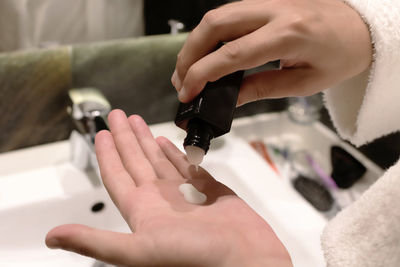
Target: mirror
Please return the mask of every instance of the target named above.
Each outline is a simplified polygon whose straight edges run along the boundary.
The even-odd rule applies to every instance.
[[[189,1],[175,0],[165,0],[161,1],[157,0],[144,0],[145,35],[165,34],[170,32],[170,28],[167,22],[171,19],[177,20],[185,25],[184,31],[191,31],[200,21],[206,12],[219,6],[233,1],[225,0],[193,0]]]
[[[68,1],[62,0],[45,0],[41,1],[31,0],[24,1],[2,0],[0,4],[0,27],[0,52],[17,50],[55,47],[61,45],[70,44],[87,43],[115,39],[124,39],[144,35],[167,34],[171,31],[168,21],[172,19],[182,22],[185,26],[184,31],[190,31],[196,26],[207,11],[230,1],[227,0],[193,0],[189,1],[173,0],[83,0]]]

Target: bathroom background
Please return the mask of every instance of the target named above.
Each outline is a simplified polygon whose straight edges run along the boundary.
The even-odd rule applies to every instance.
[[[171,36],[168,20],[173,19],[180,21],[185,25],[185,33],[195,27],[207,11],[230,1],[224,0],[193,0],[189,1],[169,0],[117,0],[133,7],[131,17],[108,16],[100,6],[89,0],[75,1],[72,8],[72,2],[64,2],[62,7],[71,9],[71,12],[60,11],[70,16],[73,11],[78,16],[83,9],[87,10],[86,15],[91,19],[87,24],[93,26],[93,30],[83,35],[87,38],[74,42],[55,40],[47,40],[31,46],[29,42],[19,42],[27,45],[22,47],[13,43],[12,36],[17,36],[16,40],[23,40],[34,23],[30,11],[40,14],[49,12],[49,21],[54,22],[41,25],[43,29],[62,39],[67,36],[60,34],[64,31],[79,34],[79,20],[70,20],[62,25],[59,15],[50,10],[61,10],[53,6],[47,8],[31,1],[20,1],[26,5],[17,4],[12,0],[0,1],[0,10],[9,10],[8,14],[0,15],[0,84],[0,152],[4,152],[30,146],[67,139],[73,127],[71,118],[67,111],[69,103],[68,92],[71,88],[94,87],[100,89],[114,108],[122,108],[127,114],[138,113],[150,124],[174,120],[178,103],[175,91],[170,82],[170,77],[174,69],[176,56],[187,35],[182,34]],[[391,134],[359,149],[383,168],[387,168],[399,158],[400,134]],[[285,110],[288,101],[284,99],[260,101],[238,108],[235,117],[245,116],[259,113]],[[102,19],[117,23],[125,19],[127,23],[125,31],[117,32],[111,28],[104,29],[97,24],[98,14],[103,14]],[[333,129],[327,112],[324,108],[321,112],[321,121]],[[95,40],[91,34],[95,34],[102,30],[103,40]],[[41,35],[40,30],[31,40],[38,39]],[[115,39],[107,36],[108,31],[116,35]],[[97,1],[106,5],[110,0]],[[116,7],[114,13],[119,14]]]

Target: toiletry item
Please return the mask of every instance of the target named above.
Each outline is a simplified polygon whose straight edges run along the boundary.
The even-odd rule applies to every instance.
[[[337,146],[331,146],[331,152],[332,172],[331,176],[336,183],[339,188],[349,188],[364,175],[366,171],[366,167],[349,153],[341,147]]]
[[[175,120],[175,124],[187,132],[187,136],[184,141],[184,147],[188,156],[188,159],[191,164],[198,166],[209,149],[211,139],[218,137],[230,131],[234,112],[241,83],[243,77],[262,72],[280,69],[280,60],[276,60],[254,68],[244,71],[241,70],[225,76],[214,82],[208,82],[201,93],[193,100],[189,103],[180,103]]]
[[[295,179],[293,181],[293,185],[296,190],[314,207],[318,210],[323,212],[328,211],[333,207],[334,201],[333,197],[327,189],[321,184],[314,180],[301,175],[300,175]]]
[[[318,120],[320,116],[320,110],[322,109],[323,105],[321,94],[314,94],[314,95],[302,97],[292,97],[288,99],[288,115],[291,120],[296,123],[303,124],[310,124]]]
[[[251,141],[250,144],[256,152],[264,158],[264,159],[270,166],[275,172],[277,175],[281,176],[281,175],[277,167],[271,158],[269,154],[266,146],[264,143],[264,142],[258,140],[256,141]]]
[[[183,194],[184,198],[187,202],[191,204],[195,204],[199,205],[203,204],[207,201],[207,197],[204,193],[200,192],[191,184],[187,183],[184,183],[179,186],[179,191]]]
[[[231,127],[232,120],[243,75],[243,71],[238,71],[213,82],[208,82],[202,92],[190,103],[180,103],[175,120],[175,124],[186,131],[187,135],[184,141],[184,145],[185,149],[188,154],[188,159],[192,164],[197,165],[201,163],[203,157],[208,151],[211,139],[215,138],[229,132]]]
[[[322,181],[327,188],[332,189],[337,189],[338,187],[332,177],[328,175],[325,171],[310,154],[306,153],[308,154],[305,155],[308,162],[312,168],[318,176]]]

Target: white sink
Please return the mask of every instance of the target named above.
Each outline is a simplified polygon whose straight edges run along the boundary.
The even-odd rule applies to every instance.
[[[55,226],[66,223],[81,223],[104,229],[127,232],[128,228],[103,188],[94,186],[85,174],[74,167],[69,161],[70,147],[67,140],[51,144],[5,153],[0,155],[0,232],[0,266],[94,266],[95,260],[64,251],[47,249],[44,243],[45,234]],[[238,119],[234,121],[231,133],[215,140],[202,165],[206,169],[218,180],[230,187],[270,224],[287,248],[293,260],[294,266],[323,266],[324,262],[320,245],[320,235],[327,221],[326,217],[316,210],[295,191],[288,180],[278,176],[266,162],[248,144],[249,140],[261,140],[270,144],[284,144],[292,149],[306,149],[319,158],[329,158],[329,149],[332,144],[339,144],[364,164],[369,172],[351,189],[355,196],[359,195],[383,172],[377,166],[342,141],[328,129],[319,123],[307,127],[291,123],[287,118],[285,113],[273,113]],[[155,136],[164,135],[180,147],[186,134],[171,122],[150,126]],[[98,202],[104,203],[104,209],[96,213],[92,212],[91,207]],[[328,160],[319,160],[320,165],[329,173],[330,168]]]
[[[101,188],[96,188],[83,193],[78,193],[70,197],[56,197],[43,201],[3,210],[0,213],[2,220],[0,228],[0,266],[35,266],[40,267],[71,266],[93,266],[95,260],[72,253],[59,250],[50,250],[45,246],[44,239],[48,231],[52,228],[58,225],[68,223],[80,223],[103,229],[107,229],[122,232],[130,232],[128,227],[109,197],[106,191]],[[92,206],[101,202],[105,207],[99,212],[92,212]]]

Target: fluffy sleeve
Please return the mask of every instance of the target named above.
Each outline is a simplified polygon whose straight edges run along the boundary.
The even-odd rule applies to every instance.
[[[374,47],[373,64],[367,71],[355,77],[325,91],[325,102],[334,123],[340,135],[358,146],[400,129],[400,0],[345,0],[348,4],[358,11],[368,25]]]
[[[351,6],[357,10],[369,27],[374,47],[374,59],[371,68],[361,74],[334,87],[327,90],[324,95],[326,104],[332,119],[340,135],[356,145],[361,145],[381,136],[391,133],[400,129],[400,0],[344,0]],[[391,267],[400,266],[400,161],[392,167],[373,185],[366,191],[362,197],[331,220],[326,227],[322,236],[322,246],[328,267],[354,267],[358,266],[369,267]]]

